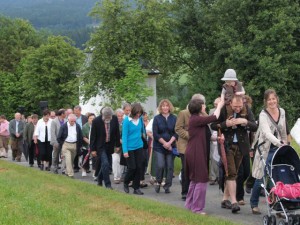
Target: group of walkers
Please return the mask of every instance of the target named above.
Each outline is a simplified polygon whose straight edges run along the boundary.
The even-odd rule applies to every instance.
[[[61,109],[56,112],[45,110],[41,119],[36,115],[29,116],[26,123],[21,118],[21,113],[15,113],[15,119],[8,122],[4,115],[0,116],[0,156],[7,157],[8,141],[10,136],[12,152],[12,160],[21,161],[22,149],[27,148],[29,165],[33,167],[35,158],[40,169],[58,173],[59,169],[72,179],[81,166],[82,176],[86,176],[91,171],[98,185],[112,190],[110,174],[113,173],[114,184],[119,184],[123,182],[124,193],[130,193],[131,186],[135,195],[143,195],[141,188],[146,187],[145,174],[150,173],[155,192],[160,193],[162,189],[167,194],[171,192],[172,182],[174,174],[174,160],[177,155],[181,160],[181,197],[185,202],[185,207],[195,213],[205,215],[205,201],[208,182],[213,185],[218,182],[223,189],[224,194],[220,206],[225,209],[229,209],[234,213],[240,212],[240,206],[245,205],[244,196],[244,184],[247,179],[246,191],[252,191],[250,203],[253,214],[261,214],[258,206],[262,179],[264,169],[258,153],[255,149],[258,143],[265,143],[260,147],[265,159],[270,149],[289,144],[288,139],[289,132],[286,121],[284,109],[279,107],[279,100],[275,90],[270,89],[265,91],[264,98],[264,108],[259,115],[258,123],[251,110],[251,98],[245,95],[245,90],[236,77],[236,72],[232,69],[228,69],[222,79],[225,83],[222,89],[221,97],[216,98],[213,109],[207,115],[205,97],[201,94],[193,95],[186,109],[179,112],[177,118],[174,114],[174,107],[168,99],[161,100],[157,109],[157,114],[149,122],[147,114],[139,103],[124,104],[122,109],[113,110],[109,107],[102,108],[99,117],[91,113],[82,116],[80,106],[70,109]],[[224,177],[219,177],[219,169],[223,170]],[[252,172],[250,174],[250,161],[253,161]],[[220,154],[223,146],[225,155]],[[89,168],[92,161],[92,169]]]

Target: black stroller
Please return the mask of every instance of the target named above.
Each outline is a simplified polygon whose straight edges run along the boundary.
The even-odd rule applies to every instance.
[[[300,162],[299,157],[297,153],[292,147],[287,145],[282,147],[273,149],[269,153],[266,161],[264,160],[261,151],[260,146],[265,143],[261,143],[258,147],[258,151],[261,159],[265,166],[265,170],[262,187],[264,188],[265,192],[268,215],[263,216],[263,225],[276,225],[276,215],[280,215],[283,219],[280,219],[278,224],[282,225],[289,224],[300,224],[300,215],[296,214],[296,210],[300,209],[300,198],[293,199],[281,198],[276,195],[270,193],[271,188],[275,186],[276,182],[280,181],[285,184],[294,184],[300,182]]]

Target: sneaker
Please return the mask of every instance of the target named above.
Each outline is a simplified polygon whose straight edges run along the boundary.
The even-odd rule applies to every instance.
[[[119,179],[115,179],[117,180],[114,180],[115,185],[116,184],[120,184],[121,183]]]
[[[236,213],[241,210],[240,209],[240,208],[237,203],[233,203],[235,204],[232,204],[232,209],[231,207],[232,213]]]
[[[221,208],[231,209],[232,207],[231,202],[228,200],[223,200],[221,203]]]
[[[86,177],[87,175],[86,171],[82,171],[82,177]]]

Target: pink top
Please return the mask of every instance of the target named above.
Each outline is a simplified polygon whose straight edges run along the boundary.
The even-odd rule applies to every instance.
[[[1,123],[0,124],[0,136],[5,136],[5,137],[9,136],[9,122],[6,120],[5,120]]]

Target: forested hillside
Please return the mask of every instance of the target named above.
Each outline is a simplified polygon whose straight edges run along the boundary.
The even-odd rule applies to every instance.
[[[82,48],[82,45],[89,39],[89,35],[92,30],[92,28],[97,22],[87,15],[89,13],[97,1],[98,0],[13,0],[15,1],[0,0],[0,14],[14,18],[21,18],[29,20],[32,25],[36,28],[39,29],[43,28],[48,30],[55,35],[61,34],[69,37],[76,42],[76,46]]]

